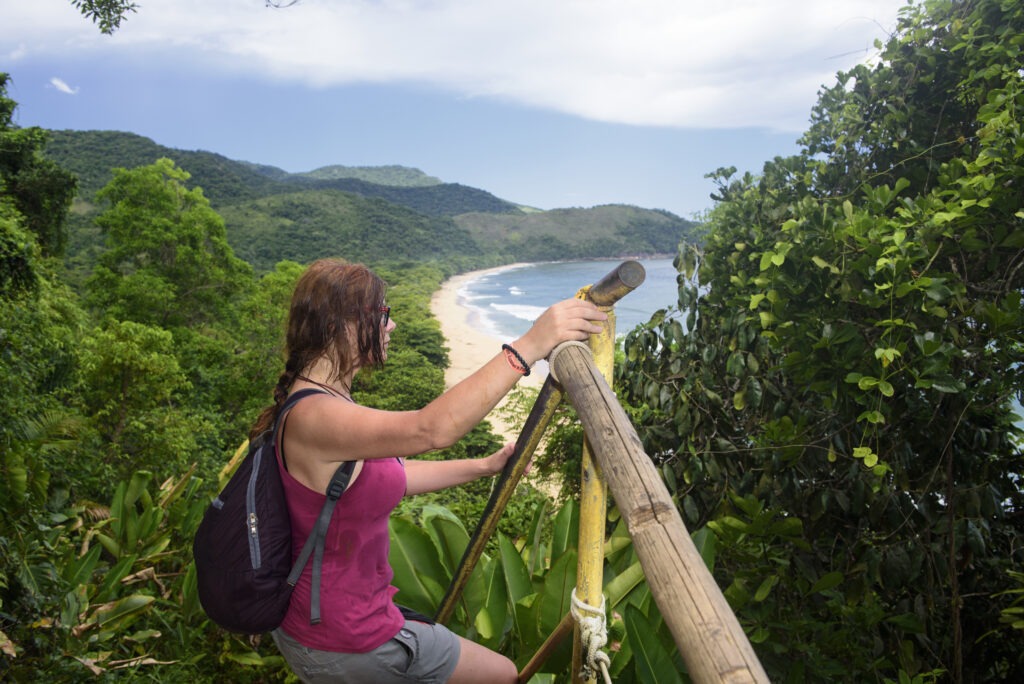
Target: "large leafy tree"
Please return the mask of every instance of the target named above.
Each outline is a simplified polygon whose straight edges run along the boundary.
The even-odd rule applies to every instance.
[[[945,671],[953,681],[996,681],[1024,676],[1019,636],[998,631],[1000,592],[1013,586],[1008,571],[1020,567],[1022,531],[1021,452],[1013,408],[1022,391],[1024,255],[1024,166],[1022,48],[1024,5],[996,0],[930,0],[903,10],[898,30],[883,47],[877,67],[858,66],[821,93],[799,155],[767,162],[759,176],[717,171],[718,193],[703,251],[684,247],[680,255],[679,312],[631,335],[618,381],[634,412],[649,452],[661,459],[690,525],[708,524],[724,544],[716,570],[774,678],[861,680]]]
[[[235,298],[251,286],[251,267],[236,257],[228,244],[223,220],[211,207],[200,188],[187,188],[188,173],[166,158],[153,164],[129,170],[116,168],[113,180],[98,194],[98,199],[109,206],[96,220],[107,237],[107,246],[88,284],[90,302],[117,318],[168,328],[195,326],[224,318]]]

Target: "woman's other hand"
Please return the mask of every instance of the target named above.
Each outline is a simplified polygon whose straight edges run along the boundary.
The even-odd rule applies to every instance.
[[[514,453],[515,447],[515,442],[508,442],[500,449],[484,459],[487,468],[485,468],[487,475],[496,475],[501,473]],[[525,472],[529,472],[530,464],[527,464]]]

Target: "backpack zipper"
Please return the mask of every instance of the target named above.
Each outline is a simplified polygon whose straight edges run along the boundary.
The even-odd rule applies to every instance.
[[[258,569],[261,565],[261,557],[258,533],[258,517],[256,513],[256,486],[263,449],[262,445],[254,452],[252,468],[246,492],[246,522],[248,529],[248,536],[251,564],[253,569]]]

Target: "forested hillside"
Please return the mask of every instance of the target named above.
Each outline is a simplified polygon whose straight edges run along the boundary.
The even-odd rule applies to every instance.
[[[325,255],[344,256],[351,260],[373,263],[396,258],[445,261],[473,266],[484,263],[484,254],[469,232],[459,227],[449,218],[425,215],[386,201],[334,190],[307,190],[280,194],[244,203],[221,207],[220,212],[229,228],[229,239],[238,255],[261,271],[267,270],[283,258],[305,263]]]
[[[374,166],[359,166],[331,165],[298,175],[321,179],[353,178],[380,185],[403,187],[426,187],[444,184],[442,180],[428,175],[417,169],[396,165]]]
[[[108,131],[65,131],[50,131],[45,154],[80,178],[80,193],[87,200],[108,181],[113,167],[131,168],[152,163],[159,158],[168,158],[191,174],[193,183],[201,187],[213,206],[217,207],[271,195],[307,189],[336,190],[383,199],[433,216],[449,216],[472,211],[494,212],[518,210],[516,206],[484,191],[457,184],[437,184],[411,185],[405,179],[401,185],[390,185],[379,182],[390,174],[398,177],[392,166],[390,172],[351,174],[328,171],[331,167],[306,173],[293,174],[270,166],[232,160],[212,152],[179,150],[159,145],[147,138],[131,133]]]
[[[353,260],[398,259],[444,259],[462,269],[518,261],[538,261],[675,253],[679,242],[695,235],[696,224],[663,211],[621,206],[528,212],[487,192],[459,184],[443,183],[417,170],[394,166],[372,168],[333,166],[295,174],[257,163],[234,161],[212,152],[169,149],[135,134],[106,131],[50,131],[45,155],[79,178],[79,198],[71,219],[69,258],[77,270],[89,268],[102,241],[93,221],[99,208],[93,203],[96,192],[111,180],[113,168],[135,168],[165,157],[190,174],[189,185],[199,188],[225,220],[228,240],[237,253],[261,271],[269,270],[278,259],[289,258],[304,263],[325,255],[342,255]]]
[[[567,259],[597,256],[636,256],[662,254],[675,254],[682,238],[691,242],[700,241],[699,224],[684,220],[668,212],[621,205],[605,205],[588,209],[570,208],[538,212],[514,213],[474,213],[455,216],[455,223],[469,232],[485,252],[494,251],[513,254],[521,261],[542,261],[551,259],[551,254],[556,253]]]

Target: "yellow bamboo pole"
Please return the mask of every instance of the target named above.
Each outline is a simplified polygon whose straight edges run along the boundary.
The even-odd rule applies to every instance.
[[[607,487],[599,466],[594,459],[589,439],[584,437],[581,468],[580,514],[576,592],[577,599],[590,606],[601,607],[603,600],[603,576],[605,533],[605,525],[607,514]],[[591,336],[588,341],[596,367],[610,386],[614,371],[615,333],[615,315],[613,306],[616,302],[641,284],[645,278],[645,269],[637,261],[626,261],[590,287],[584,288],[576,296],[592,301],[608,314],[608,320],[603,326],[602,332]],[[576,624],[574,632],[572,670],[572,681],[596,682],[597,673],[593,672],[586,680],[582,679],[584,651],[580,628]]]
[[[576,597],[588,606],[602,606],[605,523],[607,515],[607,488],[599,467],[593,458],[589,440],[585,437],[582,451],[580,501],[580,515],[576,588]],[[608,320],[604,323],[602,332],[591,336],[588,341],[596,366],[607,382],[611,385],[614,368],[615,316],[613,308],[609,306],[599,307],[608,314]],[[576,624],[574,632],[572,667],[573,681],[596,682],[596,671],[584,680],[582,673],[585,654],[580,627]],[[589,299],[589,288],[584,288],[577,296],[583,299]]]

